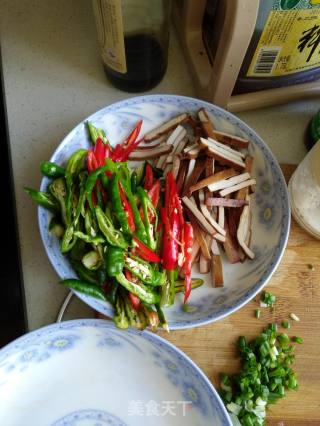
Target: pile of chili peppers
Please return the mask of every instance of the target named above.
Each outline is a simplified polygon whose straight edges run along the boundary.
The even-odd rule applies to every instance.
[[[103,300],[108,300],[114,307],[114,321],[119,328],[131,326],[142,329],[150,325],[154,330],[160,325],[167,329],[169,328],[162,308],[174,304],[176,293],[184,291],[184,303],[188,300],[192,288],[202,285],[202,280],[191,280],[191,255],[193,240],[193,230],[191,224],[185,221],[173,174],[169,171],[165,177],[149,163],[145,163],[135,170],[129,170],[127,162],[129,155],[140,142],[139,137],[142,121],[140,121],[124,142],[112,148],[103,130],[95,127],[90,123],[86,123],[93,145],[89,150],[80,149],[71,155],[65,168],[51,162],[42,162],[40,168],[42,173],[52,179],[46,192],[25,188],[27,192],[37,203],[54,213],[49,228],[61,241],[61,252],[68,257],[79,279],[65,279],[60,283],[72,289]],[[179,271],[183,272],[184,280],[179,279]]]

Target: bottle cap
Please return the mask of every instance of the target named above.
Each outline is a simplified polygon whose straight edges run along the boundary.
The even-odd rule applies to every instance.
[[[320,111],[318,111],[318,112],[311,120],[309,126],[308,137],[306,141],[306,146],[309,151],[319,139],[320,141]]]

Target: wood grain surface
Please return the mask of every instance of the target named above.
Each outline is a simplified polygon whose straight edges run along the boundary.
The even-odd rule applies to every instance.
[[[320,275],[320,241],[309,235],[292,220],[289,241],[280,265],[265,288],[277,296],[276,311],[272,312],[268,309],[262,309],[260,320],[254,317],[254,310],[259,307],[259,296],[235,313],[222,320],[209,325],[187,330],[179,330],[168,333],[161,332],[160,335],[165,338],[185,352],[204,372],[218,389],[219,372],[234,373],[239,370],[239,361],[237,357],[236,346],[237,338],[242,334],[249,339],[255,337],[269,322],[276,322],[280,324],[282,320],[289,319],[291,323],[291,328],[288,332],[289,336],[296,335],[303,338],[303,344],[296,347],[296,360],[293,367],[297,373],[299,386],[298,390],[287,392],[286,396],[276,404],[269,407],[267,417],[267,425],[282,426],[299,426],[320,425]],[[283,165],[282,169],[288,181],[296,166]],[[291,311],[299,316],[300,322],[291,321],[289,317]],[[314,270],[309,269],[309,265],[314,265]]]
[[[269,308],[261,309],[261,319],[255,319],[254,310],[259,307],[259,295],[245,306],[235,313],[220,321],[204,326],[187,330],[176,330],[169,333],[159,332],[160,335],[181,349],[201,368],[217,389],[219,382],[219,373],[224,372],[230,374],[238,372],[240,365],[237,355],[236,346],[239,335],[243,335],[250,339],[255,337],[269,323],[274,322],[281,324],[281,320],[288,319],[291,324],[291,329],[287,331],[290,336],[300,336],[303,340],[303,345],[296,345],[296,360],[293,367],[297,373],[299,386],[298,390],[288,391],[285,397],[269,407],[267,413],[267,426],[320,426],[320,269],[320,241],[309,235],[292,219],[288,244],[280,264],[265,289],[277,296],[276,307],[273,313]],[[296,166],[288,165],[281,166],[287,182]],[[288,316],[293,312],[300,318],[299,322],[292,321]],[[311,264],[315,270],[309,269]]]

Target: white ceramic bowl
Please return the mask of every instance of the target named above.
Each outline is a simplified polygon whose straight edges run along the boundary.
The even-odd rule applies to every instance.
[[[136,97],[110,105],[90,116],[72,130],[59,145],[51,158],[53,162],[63,165],[72,153],[79,148],[88,148],[90,144],[84,122],[89,120],[106,131],[108,137],[113,144],[122,142],[128,133],[134,126],[139,118],[143,119],[142,134],[182,112],[195,112],[203,106],[208,110],[213,120],[216,129],[247,138],[251,141],[249,148],[250,155],[254,157],[253,177],[257,180],[256,191],[252,199],[253,229],[251,246],[256,256],[254,260],[247,260],[243,263],[229,264],[227,260],[223,260],[224,288],[212,288],[210,275],[205,276],[205,285],[191,293],[190,303],[193,307],[192,312],[185,312],[181,309],[182,295],[177,296],[175,305],[165,311],[171,329],[189,328],[212,322],[231,314],[251,300],[266,284],[279,264],[287,242],[290,224],[290,210],[285,180],[277,161],[262,139],[249,127],[237,117],[218,107],[203,101],[186,97],[170,95],[153,95]],[[47,231],[51,215],[49,211],[39,207],[39,223],[42,239],[48,256],[59,277],[64,278],[77,277],[68,261],[60,252],[59,241]],[[112,307],[107,303],[76,293],[80,298],[102,314],[112,316]],[[43,178],[40,190],[45,190],[50,180]],[[201,276],[195,270],[193,276]]]
[[[48,326],[25,335],[0,350],[0,392],[1,396],[0,413],[1,425],[12,426],[30,425],[35,426],[132,426],[145,424],[149,426],[166,425],[178,426],[182,424],[186,426],[232,426],[228,415],[219,396],[201,370],[183,353],[165,340],[147,331],[141,332],[131,329],[124,331],[117,329],[110,321],[98,320],[75,320]]]

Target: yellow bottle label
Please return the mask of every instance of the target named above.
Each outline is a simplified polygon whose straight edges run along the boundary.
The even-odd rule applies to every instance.
[[[272,10],[269,15],[247,73],[247,77],[274,77],[286,75],[315,68],[320,66],[320,9],[312,9],[280,10]]]
[[[93,0],[93,5],[98,33],[98,37],[103,61],[106,65],[112,69],[121,73],[126,73],[127,71],[125,52],[124,37],[121,4],[121,0]]]

